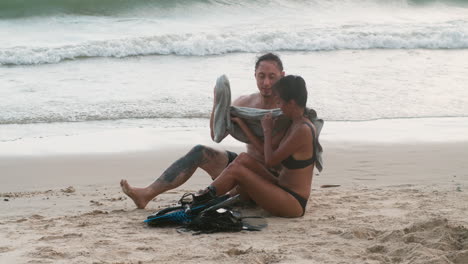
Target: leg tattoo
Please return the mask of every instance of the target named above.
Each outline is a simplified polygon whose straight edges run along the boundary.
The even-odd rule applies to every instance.
[[[207,163],[217,155],[217,152],[210,148],[208,148],[202,145],[197,145],[189,151],[186,155],[175,162],[168,168],[164,171],[162,175],[155,181],[161,183],[172,185],[173,184],[179,185],[185,182],[195,171],[199,167]]]
[[[149,186],[145,188],[140,188],[132,187],[126,180],[122,180],[120,184],[124,193],[132,199],[138,208],[143,208],[155,197],[161,193],[179,186],[189,179],[198,167],[202,166],[215,158],[218,153],[211,149],[201,145],[197,145],[188,153],[186,155],[175,162],[154,182]]]

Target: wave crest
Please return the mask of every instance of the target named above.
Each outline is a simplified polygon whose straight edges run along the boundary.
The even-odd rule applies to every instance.
[[[438,4],[454,6],[467,6],[466,0],[362,0],[358,1],[354,0],[302,1],[257,0],[239,0],[235,1],[231,0],[147,0],[143,1],[127,0],[2,0],[0,3],[0,18],[16,18],[40,16],[61,15],[65,14],[70,15],[98,15],[108,16],[131,15],[146,15],[163,14],[169,12],[186,12],[187,9],[200,8],[204,9],[216,7],[244,7],[249,9],[256,8],[263,8],[267,6],[282,8],[287,8],[291,6],[308,7],[321,10],[340,8],[346,9],[356,7],[383,6],[381,7],[398,5],[404,7],[433,5]]]
[[[31,114],[31,113],[23,115],[18,114],[13,117],[4,116],[0,117],[0,125],[13,124],[23,124],[46,123],[59,123],[74,122],[99,121],[129,119],[148,119],[165,118],[169,119],[174,118],[209,118],[209,113],[202,111],[197,111],[193,110],[189,112],[173,111],[148,111],[135,109],[135,111],[131,111],[127,109],[122,109],[115,111],[106,111],[98,112],[94,111],[86,112],[70,112],[68,113],[64,112],[60,113],[46,112]]]
[[[215,55],[238,52],[291,51],[322,51],[354,49],[468,49],[468,23],[463,21],[454,21],[454,22],[441,25],[430,25],[423,28],[412,28],[392,29],[368,27],[363,26],[359,27],[341,27],[337,29],[308,29],[297,32],[279,31],[274,32],[222,33],[218,34],[208,33],[152,36],[87,42],[80,44],[55,47],[34,47],[22,46],[0,49],[0,64],[7,65],[26,65],[50,63],[56,63],[66,60],[97,57],[115,57],[119,58],[131,56],[164,55],[198,56]]]

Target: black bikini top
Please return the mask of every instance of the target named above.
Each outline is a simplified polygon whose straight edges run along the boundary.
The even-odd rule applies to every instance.
[[[297,160],[291,155],[284,160],[282,161],[282,165],[288,169],[300,169],[305,168],[311,165],[316,161],[315,156],[315,145],[314,147],[313,154],[311,158],[306,160]],[[314,142],[315,142],[315,132],[313,128],[309,123],[305,122],[303,123],[307,125],[311,128]]]

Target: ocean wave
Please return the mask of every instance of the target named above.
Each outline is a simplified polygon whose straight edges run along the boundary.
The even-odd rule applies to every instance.
[[[190,112],[172,111],[168,110],[160,111],[154,111],[142,109],[135,109],[134,111],[126,109],[115,110],[110,111],[103,110],[99,112],[95,111],[85,112],[86,111],[78,112],[80,111],[56,113],[52,112],[32,113],[26,113],[23,115],[17,112],[15,116],[8,116],[4,115],[0,116],[0,125],[23,124],[54,123],[82,122],[97,121],[119,120],[126,119],[154,119],[158,118],[163,119],[167,119],[182,118],[186,119],[199,118],[209,118],[210,114],[206,111],[191,110]]]
[[[196,99],[193,95],[180,100],[173,98],[150,100],[126,101],[122,100],[97,103],[66,101],[51,103],[54,101],[42,102],[30,102],[26,104],[8,106],[0,114],[0,125],[13,125],[59,123],[69,123],[101,121],[128,120],[159,119],[169,120],[180,119],[209,119],[211,112],[211,99],[201,98]],[[379,103],[351,110],[338,107],[329,107],[322,103],[307,106],[317,110],[323,119],[337,121],[360,121],[384,119],[434,117],[467,117],[466,107],[459,107],[455,104],[448,108],[441,103],[437,105],[424,105],[408,110],[409,101],[394,101],[385,108],[378,108]],[[354,98],[348,98],[338,103],[347,105],[347,101],[352,102]],[[459,103],[464,106],[463,100]]]
[[[209,119],[210,117],[209,113],[202,112],[194,113],[186,113],[184,114],[167,112],[165,113],[137,113],[131,114],[127,112],[125,113],[114,113],[110,115],[102,114],[103,115],[92,114],[68,115],[53,114],[47,115],[25,116],[23,117],[19,116],[15,118],[8,118],[0,117],[0,125],[15,125],[38,124],[67,123],[74,123],[100,121],[136,120],[134,121],[156,119],[160,120],[193,119]],[[449,115],[445,114],[423,115],[419,116],[403,115],[375,116],[367,116],[351,118],[347,117],[331,117],[322,114],[321,117],[329,121],[334,121],[359,122],[366,121],[407,119],[430,118],[468,118],[468,115],[464,114],[451,114]]]
[[[311,7],[315,9],[327,9],[355,7],[384,6],[400,6],[407,7],[440,4],[454,6],[467,6],[466,0],[358,0],[334,0],[322,1],[318,0],[308,1],[257,0],[241,0],[237,1],[231,0],[147,0],[143,1],[127,0],[2,0],[0,3],[0,18],[19,18],[40,16],[63,15],[115,16],[128,15],[134,16],[142,15],[147,16],[164,15],[168,13],[186,13],[188,9],[200,9],[204,10],[215,7],[229,8],[236,7],[243,7],[247,9],[263,8],[267,7],[286,8],[293,6],[298,7]]]
[[[45,16],[65,14],[76,15],[117,15],[150,8],[154,10],[159,9],[167,9],[174,8],[180,5],[188,5],[193,1],[185,0],[147,0],[143,1],[125,0],[2,0],[0,3],[0,18],[16,18],[38,16]]]
[[[253,30],[244,32],[196,33],[158,35],[147,37],[138,37],[97,41],[90,41],[77,44],[49,47],[20,46],[5,48],[0,48],[0,65],[28,65],[52,63],[83,58],[104,57],[115,57],[119,58],[133,56],[162,55],[203,56],[242,52],[251,53],[270,51],[323,51],[355,49],[468,49],[468,21],[453,21],[440,24],[387,26],[383,25],[348,25],[335,28],[305,28],[296,32],[286,31],[271,31],[257,32]]]

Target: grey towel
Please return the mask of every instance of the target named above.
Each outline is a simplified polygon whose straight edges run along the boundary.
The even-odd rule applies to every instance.
[[[284,129],[290,125],[291,121],[284,115],[280,109],[275,109],[269,110],[253,108],[231,106],[231,94],[229,81],[224,74],[217,79],[215,89],[216,104],[214,108],[214,119],[213,123],[214,131],[214,141],[218,143],[222,141],[227,131],[231,136],[244,143],[249,143],[248,139],[239,126],[235,123],[231,121],[231,116],[241,117],[257,137],[263,138],[263,130],[261,124],[262,117],[267,113],[272,112],[272,116],[276,118],[275,126],[273,130],[273,134]],[[322,171],[323,167],[322,155],[323,149],[319,142],[319,136],[324,123],[323,119],[318,119],[317,116],[316,111],[312,109],[307,109],[306,115],[316,128],[316,136],[314,140],[314,149],[316,156],[316,163],[315,165],[319,171]]]

